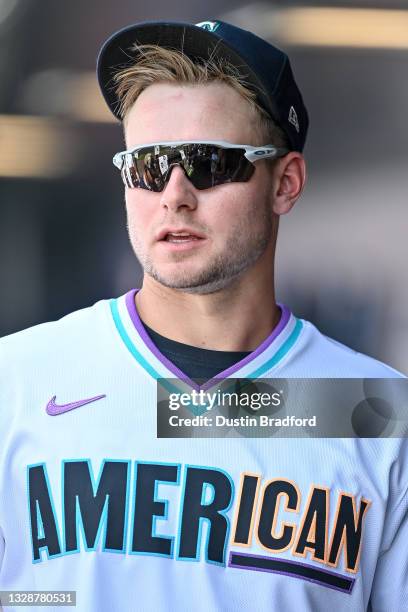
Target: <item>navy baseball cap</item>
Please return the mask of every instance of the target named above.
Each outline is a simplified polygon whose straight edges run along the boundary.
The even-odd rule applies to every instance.
[[[288,56],[281,50],[250,32],[218,20],[194,24],[174,22],[143,22],[128,26],[113,34],[102,46],[97,61],[97,76],[102,93],[112,113],[120,120],[119,109],[120,104],[112,77],[120,69],[137,62],[138,52],[132,49],[133,44],[156,44],[163,47],[182,50],[185,55],[196,61],[221,58],[231,63],[245,79],[247,84],[256,94],[258,103],[282,129],[286,135],[292,150],[302,151],[305,143],[308,125],[308,115],[300,92],[295,81]]]

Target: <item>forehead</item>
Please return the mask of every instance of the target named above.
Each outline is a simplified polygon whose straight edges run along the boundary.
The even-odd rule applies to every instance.
[[[222,140],[243,144],[258,144],[257,114],[247,101],[229,85],[219,82],[197,85],[183,84],[157,83],[148,87],[142,92],[129,112],[125,122],[125,134],[127,146],[129,147],[146,142],[189,139]]]

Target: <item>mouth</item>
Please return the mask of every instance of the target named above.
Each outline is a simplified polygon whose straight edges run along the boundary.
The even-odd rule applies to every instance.
[[[202,240],[203,239],[196,237],[198,236],[187,234],[178,234],[168,233],[163,240],[170,243],[177,244],[182,244],[194,241]]]
[[[157,237],[158,242],[166,252],[173,252],[177,253],[184,252],[189,252],[196,249],[206,243],[206,237],[198,233],[194,230],[190,228],[166,228],[161,231]]]
[[[176,244],[182,244],[199,241],[204,239],[204,237],[193,230],[182,228],[184,229],[166,229],[162,230],[158,236],[158,241],[171,243]]]

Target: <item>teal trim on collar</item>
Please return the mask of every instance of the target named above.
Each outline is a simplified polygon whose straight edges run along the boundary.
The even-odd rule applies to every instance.
[[[110,307],[113,319],[117,330],[121,338],[129,351],[139,364],[155,380],[161,379],[161,385],[165,387],[170,394],[175,392],[180,393],[180,390],[166,379],[161,376],[137,350],[126,331],[124,326],[121,320],[118,308],[117,299],[110,299]]]
[[[113,319],[118,332],[129,351],[137,361],[154,379],[163,378],[139,352],[127,333],[121,320],[116,299],[110,300],[110,306]],[[261,378],[264,373],[274,367],[286,356],[297,340],[303,328],[302,320],[296,319],[296,323],[294,328],[290,335],[271,359],[257,368],[255,371],[245,376],[245,378]]]
[[[127,333],[123,324],[121,320],[119,312],[117,303],[117,299],[111,299],[110,302],[110,306],[113,319],[118,332],[129,351],[141,366],[155,379],[161,378],[159,374],[149,363],[137,350],[132,341]]]
[[[287,354],[293,346],[297,340],[303,328],[303,324],[301,320],[296,319],[296,324],[293,330],[290,335],[287,339],[272,358],[262,365],[247,377],[250,378],[261,378],[264,373],[268,370],[276,366]]]

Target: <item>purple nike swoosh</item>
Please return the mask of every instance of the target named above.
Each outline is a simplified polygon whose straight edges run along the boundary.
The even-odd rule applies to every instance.
[[[77,408],[82,406],[101,399],[107,396],[104,394],[98,396],[61,405],[57,405],[55,402],[57,396],[53,396],[48,403],[46,407],[46,411],[48,415],[55,416]]]

